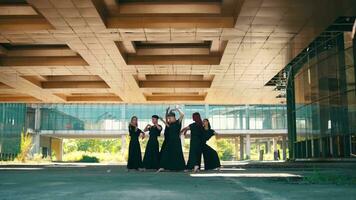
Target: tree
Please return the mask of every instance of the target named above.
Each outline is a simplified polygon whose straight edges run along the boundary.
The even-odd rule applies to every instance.
[[[32,141],[32,137],[30,133],[22,131],[21,135],[20,152],[17,157],[17,161],[18,160],[22,162],[26,162],[26,161],[28,157],[29,153],[31,150],[33,146]]]

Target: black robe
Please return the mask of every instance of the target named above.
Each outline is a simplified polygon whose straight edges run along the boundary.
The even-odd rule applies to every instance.
[[[130,138],[129,149],[127,167],[129,169],[138,169],[143,167],[142,161],[141,150],[139,141],[139,137],[142,132],[141,130],[137,128],[137,129],[133,126],[129,125],[129,132]]]
[[[204,142],[202,150],[203,151],[204,163],[204,169],[207,170],[215,169],[220,167],[221,166],[218,154],[215,150],[205,143],[214,135],[215,131],[211,129],[204,131]]]
[[[160,168],[163,168],[167,170],[176,170],[176,171],[185,169],[185,162],[183,154],[180,136],[181,124],[181,122],[177,121],[176,122],[169,125],[169,127],[166,127],[164,141],[161,149]]]
[[[189,169],[193,169],[195,165],[196,166],[199,166],[199,169],[201,164],[202,148],[203,144],[205,144],[205,138],[203,143],[203,138],[204,134],[203,131],[203,127],[201,127],[197,124],[195,123],[193,123],[189,125],[190,131],[190,142],[189,157],[186,168]]]
[[[162,128],[159,124],[158,126],[160,126],[161,130],[160,130],[155,126],[150,127],[149,130],[149,139],[147,144],[143,161],[143,166],[147,169],[158,169],[159,167],[159,145],[157,137],[159,137],[161,132]]]

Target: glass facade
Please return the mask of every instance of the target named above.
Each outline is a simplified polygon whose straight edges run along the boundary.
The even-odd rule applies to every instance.
[[[4,103],[0,105],[0,141],[2,157],[8,159],[10,154],[13,158],[19,151],[20,138],[22,130],[31,129],[37,131],[50,131],[54,133],[57,131],[71,131],[71,133],[83,133],[83,131],[122,131],[127,131],[128,124],[132,116],[137,116],[139,120],[139,127],[143,129],[147,123],[151,123],[151,117],[154,113],[163,117],[168,106],[174,107],[176,105],[159,104],[161,105],[135,104],[10,104]],[[203,118],[208,118],[213,128],[217,130],[280,129],[286,129],[286,105],[179,105],[185,114],[184,125],[186,126],[192,123],[192,113],[199,112]],[[40,113],[40,123],[39,130],[35,130],[36,113]]]
[[[351,39],[350,34],[342,32],[334,32],[325,34],[318,38],[289,66],[291,69],[288,82],[287,97],[288,107],[290,111],[288,115],[289,126],[288,130],[291,144],[295,149],[290,157],[299,158],[311,158],[348,157],[353,154],[356,154],[354,140],[356,132],[356,101],[355,78],[355,65],[354,61],[355,55],[355,42]]]
[[[0,105],[0,160],[12,159],[19,152],[20,144],[21,133],[24,128],[25,122],[26,110],[26,104],[20,104],[4,103]]]
[[[127,126],[132,116],[137,116],[139,120],[139,127],[143,129],[146,124],[151,122],[151,116],[154,114],[164,116],[165,110],[169,105],[142,105],[110,104],[40,104],[41,114],[41,130],[110,130],[112,131],[127,130]],[[268,129],[286,129],[286,105],[194,105],[180,105],[185,114],[184,125],[189,125],[192,121],[191,117],[194,112],[199,112],[203,118],[208,118],[213,128],[220,130],[225,130]]]

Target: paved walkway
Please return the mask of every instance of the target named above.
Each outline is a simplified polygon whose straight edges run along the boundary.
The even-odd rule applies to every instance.
[[[48,166],[42,165],[32,166],[0,165],[0,199],[58,199],[62,200],[77,199],[98,199],[102,200],[111,199],[134,199],[139,200],[148,199],[157,200],[161,199],[168,200],[207,199],[220,200],[229,199],[233,200],[242,199],[269,199],[273,200],[284,199],[329,199],[356,199],[356,185],[350,184],[311,184],[303,181],[303,176],[310,176],[317,168],[273,167],[268,165],[256,167],[245,165],[230,166],[220,172],[214,171],[206,173],[193,174],[180,172],[165,172],[158,174],[154,172],[127,172],[123,166],[107,165],[96,166],[92,165],[61,164]],[[356,172],[343,167],[333,171],[345,175]],[[328,174],[331,168],[325,167],[320,169]]]

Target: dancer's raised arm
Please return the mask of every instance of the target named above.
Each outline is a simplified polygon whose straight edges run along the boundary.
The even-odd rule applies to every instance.
[[[168,115],[170,111],[170,106],[168,106],[166,110],[165,117],[165,122],[169,122],[168,121]],[[165,124],[166,124],[167,123],[165,123]]]
[[[149,124],[147,124],[143,131],[144,132],[150,131],[149,130],[151,127],[151,125]]]
[[[174,110],[178,111],[179,113],[179,119],[178,119],[180,123],[181,123],[184,117],[184,112],[177,106]]]
[[[190,128],[189,126],[185,127],[179,132],[182,134],[186,135],[186,132],[191,129]]]
[[[158,118],[164,123],[166,127],[169,127],[169,124],[167,122],[167,121],[166,121],[161,117]],[[167,116],[166,119],[167,120]]]

